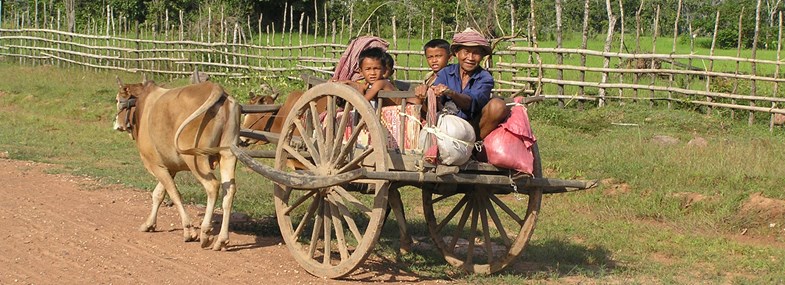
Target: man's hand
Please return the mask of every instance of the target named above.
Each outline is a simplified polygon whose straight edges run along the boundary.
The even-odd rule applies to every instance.
[[[414,92],[416,98],[423,100],[425,99],[427,90],[428,87],[425,85],[419,85],[415,87]]]
[[[447,86],[443,84],[438,84],[440,85],[433,86],[432,89],[437,97],[439,97],[443,95],[447,95],[444,93],[448,91],[449,90],[450,90]]]

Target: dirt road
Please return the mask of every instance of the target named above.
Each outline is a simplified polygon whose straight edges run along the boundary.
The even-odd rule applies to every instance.
[[[364,282],[446,283],[442,280],[424,281],[406,272],[395,272],[383,263],[369,260],[367,266],[345,280],[332,280],[317,278],[303,271],[290,256],[280,237],[263,237],[231,232],[229,251],[219,252],[200,249],[198,243],[184,243],[176,210],[172,207],[163,207],[159,216],[157,233],[144,233],[136,230],[149,211],[149,192],[115,186],[103,186],[87,178],[64,175],[46,174],[48,165],[0,158],[0,227],[6,230],[0,235],[0,284],[272,284],[344,284]],[[189,205],[188,210],[192,217],[199,217],[199,208]]]

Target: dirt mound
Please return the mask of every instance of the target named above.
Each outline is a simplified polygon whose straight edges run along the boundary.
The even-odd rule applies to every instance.
[[[693,205],[697,203],[706,199],[707,197],[704,195],[698,193],[690,192],[680,192],[672,194],[675,197],[680,198],[682,199],[681,204],[682,208],[688,208]]]
[[[778,225],[782,226],[785,222],[785,200],[781,200],[764,197],[761,193],[755,193],[750,195],[750,197],[741,207],[739,211],[739,215],[744,216],[754,224],[762,224],[771,227],[775,227]],[[755,223],[756,220],[759,223]]]
[[[612,196],[629,193],[631,190],[629,184],[620,181],[614,178],[603,179],[599,184],[604,185],[605,189],[602,193],[607,196]]]

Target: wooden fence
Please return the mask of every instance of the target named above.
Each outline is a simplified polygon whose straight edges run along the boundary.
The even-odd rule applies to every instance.
[[[780,77],[783,21],[781,12],[779,16],[776,50],[765,50],[765,56],[758,57],[758,46],[761,0],[757,1],[755,37],[751,49],[743,49],[741,36],[734,55],[723,55],[734,51],[716,49],[718,11],[709,51],[696,50],[691,23],[687,23],[687,35],[681,37],[680,0],[674,24],[671,51],[657,51],[659,32],[659,6],[655,7],[656,16],[650,37],[642,35],[640,13],[645,7],[636,7],[634,37],[624,25],[624,8],[621,4],[619,16],[613,13],[610,0],[606,0],[608,26],[603,49],[588,49],[589,6],[592,1],[586,0],[580,46],[565,48],[561,22],[561,0],[556,0],[555,42],[537,42],[538,23],[530,13],[524,30],[511,21],[509,31],[522,31],[493,40],[494,54],[485,63],[496,79],[495,95],[540,94],[565,106],[573,104],[602,106],[616,101],[637,101],[664,102],[669,108],[674,104],[699,106],[708,112],[723,110],[736,118],[745,113],[750,124],[763,120],[773,129],[776,117],[785,115],[785,96],[779,86],[785,79]],[[187,26],[180,11],[178,24],[169,24],[168,12],[163,32],[151,27],[133,25],[121,16],[115,17],[107,5],[106,18],[98,22],[92,22],[76,32],[64,32],[59,10],[56,17],[31,17],[28,13],[0,16],[0,54],[5,60],[25,64],[42,64],[80,66],[88,69],[136,72],[181,77],[190,75],[195,68],[214,76],[253,81],[263,78],[297,78],[298,73],[309,72],[329,76],[351,37],[357,34],[377,34],[382,23],[365,23],[357,29],[342,22],[327,22],[328,17],[317,12],[312,23],[310,16],[300,15],[297,27],[291,9],[279,29],[273,23],[262,28],[262,14],[257,20],[256,31],[252,27],[252,20],[229,22],[220,16],[220,27],[211,27],[213,11],[208,11],[207,26]],[[424,63],[421,45],[431,37],[450,38],[454,30],[441,25],[434,36],[435,24],[431,23],[428,28],[422,19],[420,34],[398,33],[398,25],[406,23],[405,31],[413,31],[411,18],[403,21],[393,18],[387,25],[392,28],[389,51],[396,60],[395,79],[418,83],[429,69]],[[690,51],[681,51],[677,48],[679,39],[689,40]],[[625,41],[635,40],[634,47],[630,52]],[[739,16],[739,30],[744,19]],[[652,45],[646,48],[642,41]]]

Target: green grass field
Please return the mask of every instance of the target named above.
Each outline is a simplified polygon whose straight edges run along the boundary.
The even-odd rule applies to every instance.
[[[390,266],[397,266],[424,276],[477,284],[558,283],[690,284],[695,283],[768,284],[785,282],[785,216],[770,216],[772,209],[750,210],[744,207],[753,194],[780,200],[785,199],[785,189],[782,183],[785,140],[781,127],[771,132],[762,124],[751,125],[720,115],[705,115],[688,106],[677,105],[669,111],[662,105],[651,106],[647,103],[612,104],[602,108],[559,108],[551,102],[530,107],[530,114],[539,143],[547,178],[598,179],[605,181],[604,186],[583,192],[545,196],[535,235],[518,263],[502,273],[489,276],[473,276],[457,273],[434,251],[415,251]],[[77,68],[29,67],[0,62],[0,151],[7,151],[12,159],[39,161],[59,165],[53,171],[93,177],[106,184],[120,184],[150,190],[156,183],[143,168],[132,141],[127,135],[110,129],[115,111],[116,75],[128,82],[139,81],[137,75],[92,72]],[[258,218],[274,216],[270,183],[241,165],[238,172],[237,210]],[[422,216],[420,192],[416,189],[403,189],[404,202],[415,236],[428,236]],[[394,223],[387,223],[375,253],[395,260],[397,235]],[[196,181],[184,174],[177,178],[187,203],[203,203],[206,198]],[[260,224],[251,228],[234,229],[252,231],[260,235],[278,235],[276,224]],[[677,138],[680,142],[670,145],[661,145],[651,142],[657,134]],[[245,94],[245,87],[226,82],[226,88],[233,94]],[[686,143],[697,136],[709,142],[705,147],[691,147]],[[282,81],[283,88],[296,89],[299,83]],[[164,83],[173,86],[185,84],[185,80]]]

